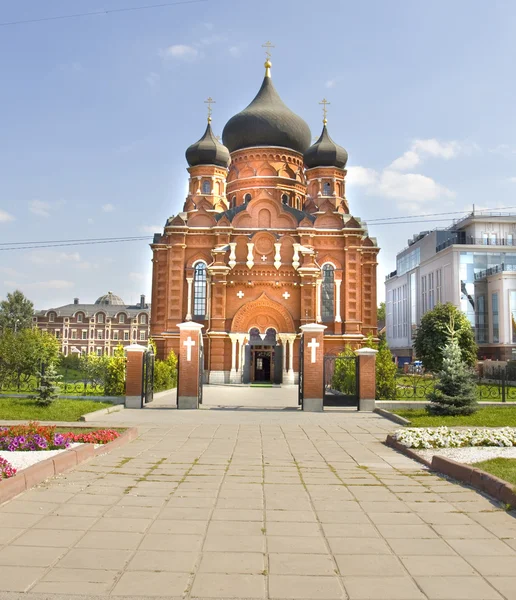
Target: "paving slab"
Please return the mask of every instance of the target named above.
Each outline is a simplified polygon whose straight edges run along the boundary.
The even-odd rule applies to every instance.
[[[377,415],[338,409],[321,413],[305,413],[295,410],[295,388],[272,389],[274,397],[265,398],[269,390],[206,386],[207,409],[186,412],[169,409],[158,400],[146,409],[107,414],[98,426],[138,425],[139,437],[129,445],[81,465],[0,506],[0,600],[164,599],[305,598],[367,600],[437,600],[475,598],[516,600],[516,520],[514,514],[475,491],[426,471],[421,465],[384,446],[382,442],[395,426]],[[228,395],[243,408],[215,409]],[[262,401],[274,405],[270,411],[248,405]]]

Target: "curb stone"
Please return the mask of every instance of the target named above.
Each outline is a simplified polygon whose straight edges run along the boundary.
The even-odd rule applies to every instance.
[[[93,444],[82,444],[78,447],[69,449],[55,456],[39,462],[19,472],[13,477],[0,480],[0,505],[49,478],[72,469],[79,464],[97,456],[108,453],[133,441],[138,435],[138,429],[133,427],[128,429],[115,440],[95,448]]]

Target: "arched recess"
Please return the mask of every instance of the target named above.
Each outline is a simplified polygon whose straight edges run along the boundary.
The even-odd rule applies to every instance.
[[[231,332],[235,332],[246,333],[254,327],[258,328],[261,333],[265,333],[268,328],[274,328],[277,332],[286,333],[294,333],[295,329],[292,317],[286,308],[279,303],[269,298],[264,292],[259,298],[244,305],[238,310],[232,320],[231,328]]]
[[[268,162],[264,162],[258,169],[258,176],[277,176],[277,171]]]
[[[264,208],[259,211],[258,216],[258,227],[263,228],[270,228],[271,226],[271,211],[266,208]]]

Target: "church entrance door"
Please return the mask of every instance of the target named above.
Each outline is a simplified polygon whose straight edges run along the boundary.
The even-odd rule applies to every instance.
[[[245,350],[245,362],[243,374],[243,383],[248,383],[281,384],[283,371],[283,347],[277,343],[276,335],[276,331],[270,327],[265,334],[261,334],[257,328],[252,328],[249,333],[249,340]]]
[[[252,380],[257,383],[271,383],[273,379],[272,376],[272,357],[273,353],[272,349],[252,349]]]

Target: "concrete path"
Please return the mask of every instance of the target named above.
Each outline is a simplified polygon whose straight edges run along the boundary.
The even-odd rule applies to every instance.
[[[80,466],[74,471],[28,492],[0,507],[0,600],[107,598],[231,598],[393,600],[516,600],[516,519],[480,494],[437,477],[380,443],[393,424],[376,415],[345,411],[311,414],[288,410],[167,410],[163,405],[152,409],[111,414],[101,424],[140,423],[140,438],[124,448]]]

